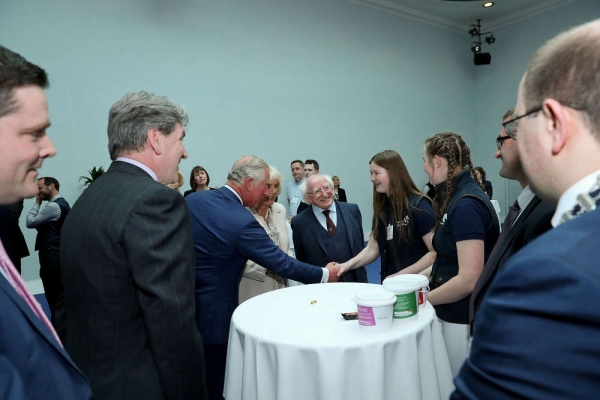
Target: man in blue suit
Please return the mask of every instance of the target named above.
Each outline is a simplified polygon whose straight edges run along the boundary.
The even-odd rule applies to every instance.
[[[333,188],[333,181],[328,175],[312,175],[300,186],[304,200],[310,205],[309,211],[300,213],[291,220],[296,258],[301,261],[315,265],[324,266],[332,261],[342,263],[352,258],[362,251],[364,247],[364,234],[362,228],[362,219],[360,211],[356,204],[334,201]],[[364,266],[347,272],[339,280],[346,282],[367,282],[367,276]]]
[[[64,350],[47,318],[29,291],[0,243],[0,398],[12,400],[31,399],[91,399],[92,393],[86,378]],[[46,97],[43,90],[48,86],[48,78],[45,71],[4,47],[0,46],[0,204],[9,204],[33,197],[38,193],[36,178],[44,159],[55,155],[56,151],[45,131],[50,126]]]
[[[600,307],[600,269],[598,265],[600,254],[600,100],[600,19],[560,34],[540,48],[529,63],[520,85],[514,117],[504,123],[506,133],[515,139],[523,167],[534,193],[558,206],[551,222],[555,227],[519,251],[497,275],[476,317],[471,353],[455,380],[456,390],[451,399],[582,399],[597,398],[600,391]]]
[[[265,161],[255,156],[245,156],[237,161],[229,172],[226,185],[216,190],[193,193],[185,198],[190,213],[196,258],[196,322],[204,340],[207,380],[210,399],[221,399],[223,394],[226,356],[231,317],[238,303],[239,285],[247,260],[251,260],[282,276],[305,283],[336,282],[338,269],[331,263],[325,269],[303,263],[289,256],[273,243],[265,231],[245,206],[256,207],[262,195],[268,194],[269,168]]]

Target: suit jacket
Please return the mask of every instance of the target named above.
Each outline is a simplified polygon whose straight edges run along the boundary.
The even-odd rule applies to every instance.
[[[300,214],[303,211],[311,207],[310,206],[310,205],[304,202],[300,202],[299,207],[298,205],[297,213],[296,215]]]
[[[338,201],[343,202],[347,202],[347,199],[345,190],[341,188],[338,188],[338,197],[339,197]]]
[[[5,277],[0,275],[0,343],[0,398],[7,400],[38,399],[56,399],[79,400],[92,398],[92,393],[87,379],[71,359],[49,330],[41,321]]]
[[[0,205],[0,237],[7,253],[13,263],[20,262],[21,258],[27,257],[30,254],[22,231],[19,225],[19,220],[23,207],[23,200],[7,205]]]
[[[207,399],[202,339],[195,326],[193,289],[194,267],[191,228],[183,197],[177,192],[153,180],[144,170],[126,162],[114,161],[106,172],[85,190],[71,210],[62,228],[61,253],[62,280],[65,291],[65,315],[58,320],[59,332],[67,350],[88,377],[97,400],[111,399]]]
[[[525,247],[511,258],[497,275],[474,323],[474,335],[470,354],[455,381],[456,390],[451,399],[583,399],[596,398],[600,392],[600,347],[597,342],[600,335],[600,281],[598,234],[600,230],[600,209],[596,209],[549,231]]]
[[[492,184],[491,182],[487,180],[483,180],[482,184],[484,187],[484,191],[487,195],[489,199],[492,199],[493,197],[493,189]]]
[[[308,210],[294,217],[291,222],[293,233],[294,248],[297,260],[324,267],[329,263],[337,259],[334,253],[335,249],[327,247],[319,238],[319,233],[323,228],[312,211],[312,206],[309,206]],[[356,256],[364,247],[364,234],[362,228],[362,219],[359,207],[355,204],[335,201],[338,223],[343,219],[348,235],[348,241],[352,257]],[[367,282],[366,268],[362,267],[346,272],[340,281],[351,282]]]
[[[482,272],[474,288],[471,298],[471,306],[476,314],[488,290],[490,285],[498,272],[510,257],[519,250],[539,236],[552,228],[551,221],[555,208],[554,206],[541,200],[538,196],[534,196],[507,234],[501,246],[499,256],[494,264],[486,263]]]
[[[253,261],[249,260],[246,263],[242,279],[240,284],[239,297],[239,304],[248,299],[256,296],[280,288],[284,283],[286,287],[288,282],[278,282],[269,274],[267,274],[267,269]],[[280,248],[289,255],[293,257],[294,255],[290,248],[290,239],[288,236],[286,222],[286,211],[283,205],[275,202],[271,207],[271,218],[279,236]],[[254,217],[259,221],[265,230],[264,226],[265,220],[260,216],[254,213]]]
[[[216,344],[227,344],[231,317],[238,304],[239,285],[246,262],[250,259],[282,276],[306,283],[320,282],[323,275],[323,269],[303,263],[289,256],[274,244],[260,224],[242,204],[236,194],[226,187],[222,187],[216,190],[192,193],[185,198],[190,213],[196,258],[196,321],[205,343]]]

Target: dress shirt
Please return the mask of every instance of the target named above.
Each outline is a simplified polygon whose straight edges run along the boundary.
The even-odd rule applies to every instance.
[[[577,196],[581,193],[587,193],[597,183],[598,175],[600,175],[600,171],[596,171],[573,184],[570,188],[566,190],[560,198],[554,214],[551,221],[553,227],[556,227],[561,224],[561,219],[564,213],[569,211],[578,203]]]
[[[40,211],[40,204],[34,203],[26,218],[26,228],[35,228],[45,223],[58,220],[61,215],[61,210],[59,206],[55,201],[55,200],[63,197],[59,194],[50,199],[44,208]]]
[[[312,211],[322,227],[327,231],[327,221],[326,217],[323,213],[325,210],[313,204],[312,207]],[[335,205],[334,201],[328,210],[330,211],[329,216],[337,228],[337,214]]]
[[[158,182],[159,181],[157,176],[155,172],[147,166],[144,164],[136,160],[130,158],[124,157],[117,157],[115,161],[125,162],[136,166],[142,169],[150,175],[154,180]]]
[[[520,208],[519,214],[518,214],[513,223],[513,226],[528,205],[535,196],[535,195],[532,191],[529,185],[528,184],[519,195],[517,199],[517,202]]]
[[[287,198],[289,202],[289,207],[290,215],[293,216],[297,214],[297,210],[299,206],[302,201],[302,194],[300,190],[300,185],[305,181],[304,177],[300,182],[296,182],[294,178],[292,181],[287,182],[286,187],[286,192]],[[292,203],[293,198],[297,199],[297,203]]]

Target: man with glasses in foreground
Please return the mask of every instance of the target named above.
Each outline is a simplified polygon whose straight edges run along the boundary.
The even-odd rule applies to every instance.
[[[561,34],[548,42],[536,52],[529,64],[520,85],[515,111],[518,116],[504,124],[508,134],[517,139],[520,160],[533,191],[543,199],[558,204],[551,223],[555,227],[524,248],[506,263],[490,288],[475,321],[471,353],[455,381],[456,390],[451,399],[480,398],[580,399],[597,397],[600,390],[600,307],[600,270],[598,263],[600,256],[600,115],[600,19]]]
[[[310,205],[308,209],[295,217],[291,220],[295,253],[298,260],[323,267],[333,261],[340,263],[346,262],[362,251],[364,247],[364,235],[362,227],[362,218],[359,208],[356,204],[334,201],[333,180],[328,175],[311,175],[300,187],[305,202]],[[367,275],[364,266],[347,272],[339,278],[341,282],[367,282]]]
[[[523,170],[517,147],[518,142],[512,137],[507,135],[505,128],[502,126],[499,135],[496,139],[497,150],[493,156],[501,161],[501,167],[499,173],[501,177],[512,180],[517,180],[523,189],[514,203],[505,219],[501,234],[494,247],[475,286],[471,298],[469,314],[469,323],[473,325],[473,320],[483,301],[495,276],[509,258],[519,250],[542,234],[551,229],[550,221],[555,210],[553,205],[542,200],[531,191],[528,179]],[[514,108],[510,108],[504,115],[502,119],[503,124],[508,121],[514,116]]]

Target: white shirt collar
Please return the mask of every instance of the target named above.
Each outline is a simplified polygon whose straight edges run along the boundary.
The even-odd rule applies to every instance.
[[[311,205],[313,213],[316,215],[322,214],[326,209],[323,209],[313,204]],[[335,201],[333,201],[331,206],[327,209],[330,210],[330,214],[332,213],[336,213],[336,208]]]
[[[563,214],[570,211],[577,203],[577,196],[581,193],[587,193],[596,183],[598,175],[600,175],[600,170],[594,172],[580,180],[567,189],[560,198],[551,222],[554,228],[560,225]]]
[[[124,157],[117,157],[115,161],[119,161],[128,163],[136,166],[142,169],[150,175],[154,180],[158,182],[158,178],[155,172],[147,166],[144,164],[136,160],[130,158]]]
[[[223,186],[228,189],[236,195],[236,196],[239,200],[242,205],[243,205],[243,202],[241,198],[237,192],[232,188],[228,185],[227,184]]]

